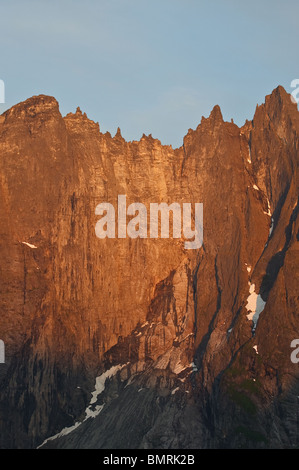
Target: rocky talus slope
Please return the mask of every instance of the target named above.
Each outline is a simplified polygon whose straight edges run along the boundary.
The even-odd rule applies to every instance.
[[[299,336],[299,250],[298,195],[299,113],[289,94],[280,85],[257,108],[253,119],[240,128],[232,122],[224,122],[219,105],[193,130],[188,131],[182,147],[174,149],[145,134],[139,141],[126,142],[118,129],[116,136],[100,133],[100,127],[79,110],[62,117],[56,100],[48,96],[36,96],[14,106],[0,116],[0,338],[5,342],[5,364],[0,364],[0,448],[212,448],[299,447],[299,364],[291,361],[291,341]],[[126,195],[127,203],[141,202],[148,208],[151,203],[203,203],[203,247],[187,251],[183,238],[96,238],[95,226],[100,217],[94,211],[99,202],[109,202],[116,208],[118,195]]]

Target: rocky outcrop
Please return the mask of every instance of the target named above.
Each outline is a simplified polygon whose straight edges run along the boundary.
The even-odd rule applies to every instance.
[[[119,129],[114,137],[100,133],[100,127],[79,110],[62,118],[56,99],[46,96],[33,97],[5,112],[0,127],[1,201],[0,205],[1,307],[0,337],[6,345],[6,364],[0,364],[0,443],[2,448],[31,448],[44,443],[44,447],[150,448],[291,447],[298,445],[297,397],[298,393],[298,365],[290,361],[290,342],[298,336],[298,146],[299,116],[296,106],[282,87],[278,87],[256,110],[255,117],[241,128],[223,120],[220,108],[216,105],[208,118],[204,118],[195,130],[189,130],[180,149],[163,145],[151,136],[143,136],[140,141],[125,142]],[[142,202],[147,208],[154,202],[203,203],[203,246],[196,250],[185,250],[184,238],[96,238],[96,205],[106,201],[117,207],[117,195],[126,195],[127,203]]]

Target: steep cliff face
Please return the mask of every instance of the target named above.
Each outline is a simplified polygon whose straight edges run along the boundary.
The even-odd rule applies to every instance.
[[[247,121],[242,128],[224,121],[218,106],[193,130],[189,130],[182,147],[174,150],[148,135],[135,142],[126,142],[118,131],[114,138],[100,132],[99,126],[79,110],[62,118],[56,99],[45,96],[33,97],[5,112],[0,121],[1,226],[0,230],[1,270],[0,298],[1,308],[0,337],[6,345],[6,364],[0,364],[0,447],[35,447],[50,437],[44,447],[152,448],[237,447],[291,447],[298,444],[298,365],[290,361],[290,342],[299,336],[298,273],[298,146],[299,116],[296,106],[282,87],[278,87],[256,111],[253,121]],[[109,202],[117,209],[118,195],[126,195],[127,205],[140,201],[148,210],[151,203],[203,203],[203,247],[186,251],[183,238],[97,238],[95,207],[102,202]]]

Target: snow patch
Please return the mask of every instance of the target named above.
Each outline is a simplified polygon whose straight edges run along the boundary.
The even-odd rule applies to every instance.
[[[252,349],[255,349],[257,355],[258,353],[259,355],[258,351],[258,346],[256,345],[252,347],[254,348]]]
[[[120,370],[128,364],[123,364],[125,365],[120,365],[114,366],[105,372],[100,376],[96,378],[95,389],[92,395],[90,402],[88,406],[85,410],[85,416],[82,422],[80,421],[76,422],[73,426],[67,427],[63,429],[55,435],[46,439],[37,449],[41,447],[49,441],[57,439],[57,438],[65,436],[69,434],[79,427],[85,421],[90,418],[94,418],[99,415],[103,408],[104,408],[104,404],[98,405],[93,409],[92,409],[91,405],[95,403],[99,395],[104,391],[105,387],[105,382],[107,378],[110,378],[116,374]]]
[[[84,419],[85,422],[88,418],[94,418],[101,412],[104,407],[104,404],[100,405],[97,405],[93,411],[89,406],[85,411],[86,415]]]
[[[100,376],[96,378],[95,389],[93,393],[92,391],[92,397],[90,401],[89,405],[91,405],[96,402],[99,395],[104,391],[106,379],[110,378],[115,375],[118,371],[124,367],[123,365],[116,365],[118,366],[114,366],[105,372]]]
[[[248,145],[249,155],[247,159],[248,163],[252,164],[250,163],[252,163],[251,154],[251,150],[250,145]]]
[[[257,324],[260,313],[263,311],[266,303],[262,298],[260,295],[255,293],[255,284],[250,284],[249,282],[249,294],[250,294],[247,299],[247,303],[246,308],[249,313],[248,312],[247,318],[248,320],[253,321],[254,325],[253,329],[255,329]]]
[[[33,249],[36,249],[38,247],[34,245],[27,242],[22,241],[24,242],[21,243],[24,244]]]
[[[269,239],[271,235],[273,230],[274,224],[274,220],[272,216],[271,219],[271,226],[269,232]]]
[[[267,202],[268,208],[267,212],[263,211],[264,213],[265,214],[269,216],[272,216],[270,204],[269,200],[267,198]]]

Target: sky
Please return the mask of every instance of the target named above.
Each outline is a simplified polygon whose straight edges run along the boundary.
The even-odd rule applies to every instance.
[[[189,128],[195,129],[203,116],[207,117],[216,103],[220,105],[224,119],[243,125],[246,119],[253,119],[255,108],[280,84],[291,94],[291,81],[299,77],[298,56],[299,27],[299,4],[298,0],[113,0],[0,0],[0,31],[1,49],[0,78],[5,84],[5,103],[0,105],[0,113],[17,103],[34,95],[43,94],[54,96],[58,101],[62,115],[75,111],[78,105],[91,119],[99,123],[101,132],[109,131],[113,136],[119,126],[125,140],[139,140],[143,133],[150,134],[164,144],[180,147]]]

